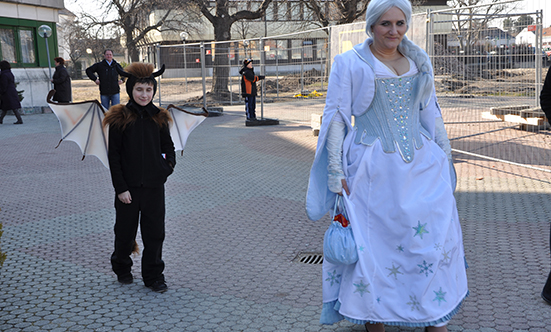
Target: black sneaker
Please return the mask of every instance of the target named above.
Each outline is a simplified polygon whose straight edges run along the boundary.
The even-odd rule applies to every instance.
[[[164,280],[157,280],[152,284],[148,286],[146,286],[156,292],[161,293],[165,292],[168,288]]]
[[[118,281],[122,284],[132,284],[133,282],[133,278],[132,274],[127,274],[129,275],[119,276],[117,277]]]

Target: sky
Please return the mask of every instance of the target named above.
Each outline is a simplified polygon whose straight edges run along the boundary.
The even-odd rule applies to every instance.
[[[540,9],[543,10],[543,27],[547,27],[551,26],[551,0],[525,0],[521,2],[523,2],[525,6],[524,5],[524,9],[528,12],[535,12]]]
[[[543,11],[543,24],[545,28],[551,26],[551,0],[524,0],[520,1],[518,6],[519,12],[526,13],[533,13],[540,9],[544,10]],[[74,13],[78,15],[83,10],[87,12],[98,16],[103,13],[100,6],[106,1],[92,0],[64,0],[66,8]]]

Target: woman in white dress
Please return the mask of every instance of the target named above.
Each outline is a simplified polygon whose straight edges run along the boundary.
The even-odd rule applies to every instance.
[[[405,37],[411,18],[411,3],[407,0],[371,0],[366,13],[366,32],[370,38],[334,59],[316,154],[310,177],[306,206],[309,219],[318,220],[332,209],[337,195],[342,195],[355,239],[359,258],[356,264],[338,265],[323,261],[323,306],[320,323],[332,324],[343,319],[366,326],[367,332],[384,331],[384,325],[425,327],[430,331],[447,331],[446,324],[457,311],[468,292],[462,235],[454,197],[455,177],[449,142],[435,94],[432,67],[426,53]]]

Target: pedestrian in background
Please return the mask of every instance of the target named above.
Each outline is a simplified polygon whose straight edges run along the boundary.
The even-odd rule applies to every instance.
[[[13,73],[11,71],[11,66],[8,61],[2,60],[4,61],[0,61],[0,95],[1,105],[0,124],[2,124],[5,116],[10,109],[14,114],[18,120],[13,124],[23,124],[22,118],[19,112],[21,105],[18,93],[16,89],[14,77]]]
[[[113,58],[113,54],[112,50],[108,49],[104,51],[104,60],[93,65],[87,68],[86,71],[87,76],[99,86],[100,91],[101,103],[104,108],[109,109],[109,107],[120,103],[120,89],[119,85],[125,81],[119,78],[117,67],[122,71],[122,67]]]
[[[54,84],[54,90],[56,91],[52,99],[58,102],[71,102],[72,98],[71,79],[69,75],[67,70],[64,65],[65,61],[62,57],[54,57],[55,65],[55,72],[51,80]]]
[[[246,117],[248,121],[256,121],[256,115],[255,111],[256,107],[256,103],[257,89],[256,82],[265,78],[265,76],[259,75],[255,75],[253,67],[253,59],[247,59],[243,61],[243,68],[239,72],[242,76],[241,83],[242,95],[245,99],[245,105]]]
[[[540,96],[540,105],[546,116],[549,123],[551,123],[551,66],[547,73],[542,90]],[[547,281],[541,294],[542,298],[548,303],[551,304],[551,271],[547,280]],[[551,242],[551,235],[550,237],[550,244]]]
[[[325,107],[315,157],[310,176],[306,205],[308,217],[316,221],[333,209],[337,196],[341,194],[355,242],[358,259],[354,264],[334,264],[324,259],[322,270],[323,304],[320,323],[332,324],[344,319],[357,324],[364,324],[368,332],[385,331],[385,324],[394,326],[425,327],[429,332],[447,331],[447,323],[457,312],[468,293],[465,257],[460,224],[454,194],[456,180],[452,162],[451,149],[435,93],[433,69],[427,54],[405,36],[412,19],[412,9],[410,0],[372,0],[366,10],[366,32],[370,38],[345,53],[335,56],[330,76]]]

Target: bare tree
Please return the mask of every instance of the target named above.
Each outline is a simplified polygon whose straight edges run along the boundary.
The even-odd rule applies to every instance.
[[[103,4],[104,12],[104,17],[115,17],[109,20],[104,20],[91,14],[83,14],[83,18],[87,21],[87,28],[101,27],[118,31],[122,31],[124,37],[125,47],[127,48],[129,60],[133,62],[139,60],[139,54],[138,47],[150,43],[148,36],[153,31],[161,31],[161,28],[166,29],[170,29],[170,21],[178,20],[180,28],[185,24],[185,20],[180,17],[175,17],[176,12],[183,16],[186,11],[182,10],[190,1],[166,0],[108,0]],[[149,15],[153,12],[160,14],[160,17],[154,22],[150,22]]]
[[[210,6],[213,1],[203,0],[192,0],[198,7],[201,12],[213,26],[214,30],[214,35],[215,41],[223,43],[217,43],[215,47],[224,50],[228,50],[230,45],[232,25],[236,22],[244,20],[254,20],[262,17],[265,13],[272,0],[263,0],[257,10],[240,10],[230,15],[231,8],[231,1],[227,0],[218,0],[214,1],[214,7]],[[226,56],[215,56],[213,78],[212,89],[213,95],[225,96],[229,94],[228,86],[229,66],[229,58]]]
[[[345,24],[354,22],[362,18],[365,14],[369,0],[336,0],[332,1],[312,0],[301,0],[304,4],[306,8],[313,12],[315,18],[320,22],[323,27],[328,27],[331,23],[338,24]]]
[[[447,2],[450,7],[455,8],[452,25],[457,34],[459,41],[459,49],[470,55],[472,49],[479,40],[481,31],[487,28],[489,22],[497,18],[501,14],[505,12],[510,8],[503,4],[499,4],[500,0],[451,0]],[[485,6],[477,6],[477,5],[488,4]]]

